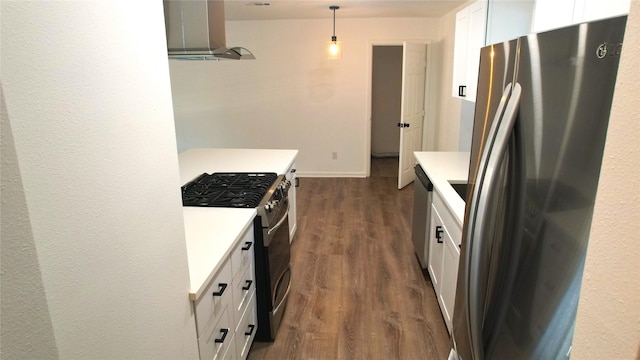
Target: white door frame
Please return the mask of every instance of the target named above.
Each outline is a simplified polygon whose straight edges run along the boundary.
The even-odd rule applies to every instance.
[[[437,94],[435,84],[432,44],[432,40],[401,39],[403,40],[374,40],[370,41],[368,49],[367,76],[367,89],[368,93],[367,97],[366,120],[366,124],[365,157],[366,177],[370,177],[371,173],[371,142],[372,120],[371,105],[372,107],[372,80],[373,58],[373,46],[403,46],[403,42],[410,42],[423,43],[427,45],[426,61],[427,63],[425,85],[425,117],[423,123],[422,150],[433,150],[435,138],[435,119],[436,111],[435,106],[436,102],[433,97]]]

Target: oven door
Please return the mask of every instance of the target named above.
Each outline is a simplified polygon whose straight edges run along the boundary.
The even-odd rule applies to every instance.
[[[274,338],[282,318],[285,308],[291,284],[290,255],[289,229],[288,218],[289,205],[287,197],[283,201],[282,210],[273,218],[278,220],[269,229],[265,230],[265,245],[268,256],[269,272],[271,292],[270,329],[272,338]]]

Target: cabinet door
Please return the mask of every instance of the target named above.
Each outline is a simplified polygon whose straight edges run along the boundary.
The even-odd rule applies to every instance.
[[[628,14],[631,0],[576,0],[573,15],[573,22],[578,23],[592,21],[606,18],[619,16]]]
[[[437,211],[435,206],[431,203],[431,219],[429,239],[429,250],[428,271],[436,294],[439,298],[442,279],[442,272],[443,268],[442,265],[444,246],[443,239],[443,224]]]
[[[487,13],[487,2],[481,0],[474,3],[469,6],[469,14],[467,54],[467,68],[466,72],[467,86],[467,90],[466,99],[475,102],[477,90],[477,81],[479,68],[480,52],[481,48],[485,45],[485,37],[486,33],[485,29]]]
[[[453,71],[453,77],[452,96],[459,97],[460,86],[466,86],[467,56],[467,45],[469,9],[468,8],[464,8],[456,14],[456,22],[455,31],[454,48]]]
[[[487,4],[486,0],[478,0],[460,11],[456,15],[456,24],[454,45],[453,78],[453,83],[452,96],[462,98],[475,102],[479,62],[480,54],[480,50],[485,44],[487,9]]]
[[[257,320],[256,305],[256,297],[253,293],[250,303],[237,326],[235,338],[237,358],[242,360],[246,359],[256,333]]]
[[[458,265],[460,255],[458,246],[454,240],[446,227],[445,226],[444,239],[444,244],[442,264],[442,277],[441,290],[438,299],[449,333],[452,331],[452,322],[455,299],[457,281]]]
[[[214,322],[205,327],[203,333],[198,339],[198,343],[201,360],[212,360],[223,359],[230,347],[235,355],[236,345],[234,341],[234,335],[235,335],[233,323],[227,307],[225,307],[220,317]]]
[[[439,250],[441,251],[433,256],[439,256],[439,265],[441,269],[436,292],[439,305],[449,333],[452,331],[452,323],[457,283],[458,266],[460,254],[461,226],[455,219],[443,198],[438,191],[434,191],[432,207],[432,211],[435,215],[435,223],[436,229],[432,229],[433,237],[440,237]]]
[[[536,0],[535,3],[534,14],[532,24],[532,32],[536,33],[570,25],[572,23],[574,8],[574,0]]]
[[[291,181],[291,186],[288,192],[289,202],[289,206],[290,206],[288,218],[290,234],[289,241],[292,242],[297,228],[297,216],[296,205],[297,207],[296,198],[296,188],[298,181],[296,174],[296,167],[295,162],[287,172],[285,176],[287,180]]]
[[[211,281],[201,297],[193,303],[195,308],[196,325],[198,336],[203,336],[206,326],[218,319],[231,301],[232,281],[232,273],[230,261],[226,261],[219,271]]]
[[[511,40],[530,33],[535,3],[534,1],[489,1],[487,11],[486,38],[485,45],[489,45],[497,43]]]

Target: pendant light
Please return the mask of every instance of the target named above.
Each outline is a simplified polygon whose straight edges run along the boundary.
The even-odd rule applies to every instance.
[[[342,57],[342,48],[341,43],[337,41],[337,38],[335,34],[335,11],[339,9],[339,6],[333,5],[329,7],[333,12],[333,35],[328,45],[328,59],[332,60],[341,59]]]

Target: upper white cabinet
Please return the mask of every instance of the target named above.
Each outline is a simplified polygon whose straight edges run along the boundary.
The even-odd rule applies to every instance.
[[[452,96],[473,101],[475,101],[476,95],[480,50],[485,44],[485,29],[487,14],[487,4],[486,0],[479,0],[459,11],[456,15],[456,23],[454,48],[453,77]]]
[[[534,13],[532,24],[532,32],[540,32],[579,23],[623,15],[627,15],[630,5],[630,0],[535,0]]]
[[[488,2],[486,33],[486,45],[498,43],[514,39],[527,34],[531,32],[531,26],[535,3],[534,0],[492,0]]]

